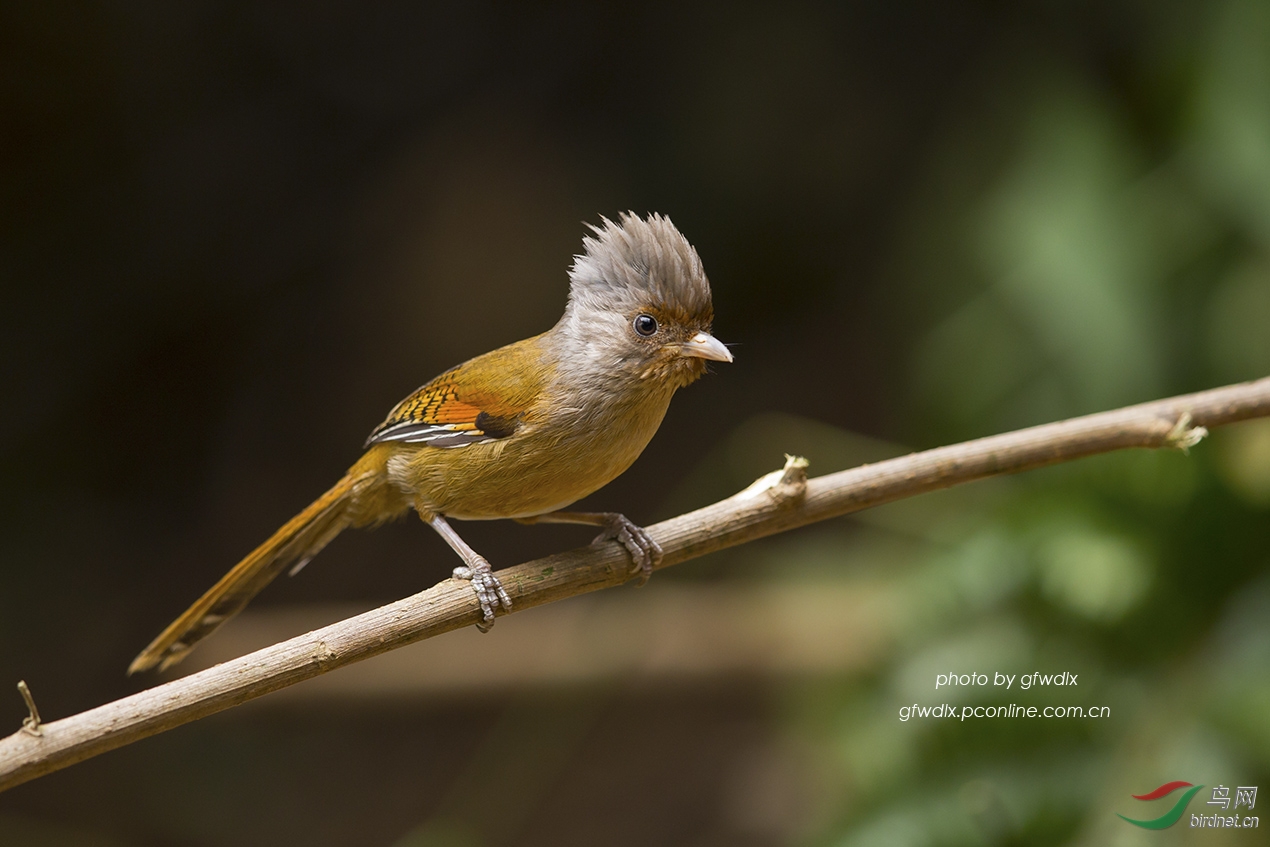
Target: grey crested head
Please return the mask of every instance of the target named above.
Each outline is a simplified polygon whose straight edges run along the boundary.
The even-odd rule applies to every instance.
[[[570,273],[570,307],[591,310],[602,309],[621,313],[632,312],[653,304],[683,320],[710,321],[713,316],[710,286],[696,250],[666,216],[654,213],[643,219],[630,211],[619,215],[617,223],[604,217],[600,226],[589,225],[595,237],[588,236],[583,239],[584,253],[575,257]]]
[[[570,272],[570,295],[566,311],[553,331],[553,338],[562,341],[559,369],[567,384],[583,381],[592,386],[606,386],[616,392],[628,392],[638,383],[643,391],[662,392],[667,403],[671,392],[704,374],[707,360],[732,362],[731,352],[710,334],[713,315],[710,286],[696,251],[665,215],[651,214],[646,219],[629,212],[620,215],[617,223],[605,218],[584,241],[584,254],[576,256]]]

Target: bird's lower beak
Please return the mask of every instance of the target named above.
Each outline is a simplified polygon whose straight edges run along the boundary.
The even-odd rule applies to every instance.
[[[722,362],[733,362],[733,356],[725,346],[710,334],[703,332],[699,332],[681,347],[683,355]]]

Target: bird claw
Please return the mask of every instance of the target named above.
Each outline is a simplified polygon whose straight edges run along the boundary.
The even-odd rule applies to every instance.
[[[494,624],[496,611],[500,605],[508,614],[512,609],[512,604],[509,596],[493,572],[488,562],[481,557],[473,565],[456,567],[452,574],[455,579],[470,581],[478,599],[483,619],[475,625],[482,632],[488,632]]]
[[[663,556],[663,551],[659,544],[648,534],[646,530],[619,513],[611,513],[606,516],[605,529],[592,543],[598,545],[608,541],[616,540],[627,549],[640,573],[639,584],[643,585],[648,581],[654,568],[659,564]]]

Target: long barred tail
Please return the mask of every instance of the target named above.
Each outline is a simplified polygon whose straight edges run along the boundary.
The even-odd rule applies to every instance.
[[[129,675],[158,666],[162,670],[180,661],[192,647],[245,607],[250,600],[284,570],[297,570],[353,522],[352,501],[357,479],[352,470],[321,497],[289,521],[227,573],[134,659],[128,670]]]

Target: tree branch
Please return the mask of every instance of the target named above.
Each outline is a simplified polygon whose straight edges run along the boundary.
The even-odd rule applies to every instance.
[[[805,460],[796,459],[730,498],[647,528],[665,551],[662,568],[755,539],[910,496],[995,475],[1017,472],[1129,447],[1189,449],[1207,433],[1205,428],[1270,415],[1270,377],[1260,380],[1072,419],[922,452],[808,480]],[[478,622],[479,610],[470,584],[450,579],[417,594],[245,656],[51,723],[37,723],[39,734],[20,730],[0,741],[0,791],[99,754],[371,656]],[[628,555],[615,542],[561,553],[501,570],[499,575],[517,611],[622,583],[631,577]]]

